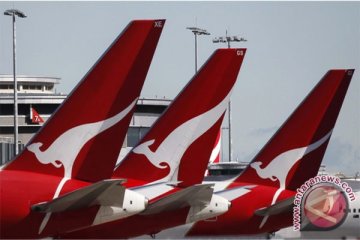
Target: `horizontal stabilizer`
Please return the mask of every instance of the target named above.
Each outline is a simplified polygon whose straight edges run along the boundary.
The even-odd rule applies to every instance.
[[[281,201],[268,207],[259,209],[255,211],[255,214],[259,216],[270,216],[280,214],[280,213],[291,212],[293,208],[294,197],[290,197],[290,198]]]
[[[216,192],[216,195],[220,196],[228,200],[229,201],[231,201],[244,195],[251,191],[250,189],[251,189],[257,185],[249,185],[247,186],[237,187],[229,189],[224,190],[222,191]]]
[[[111,206],[122,207],[123,203],[124,195],[126,189],[124,186],[118,185],[126,181],[121,179],[117,179],[115,180],[104,180],[66,194],[47,202],[36,204],[31,207],[33,211],[46,213],[51,212],[61,212],[80,209],[90,207],[96,205],[107,206]]]
[[[150,204],[149,205],[146,210],[142,213],[143,215],[156,214],[156,213],[178,209],[189,206],[202,205],[204,206],[210,202],[213,194],[213,188],[214,184],[200,184],[198,185],[191,186],[167,196],[160,199]]]

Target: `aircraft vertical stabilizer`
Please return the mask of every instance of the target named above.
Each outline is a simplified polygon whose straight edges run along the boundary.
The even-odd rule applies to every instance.
[[[31,140],[20,155],[6,166],[3,170],[18,170],[29,171],[94,182],[111,177],[119,153],[133,112],[147,73],[165,21],[161,20],[137,20],[132,21],[85,76],[64,102],[42,128]]]
[[[141,141],[125,158],[118,166],[114,173],[114,177],[130,179],[137,179],[148,183],[158,181],[169,181],[180,182],[182,186],[189,186],[202,181],[204,174],[230,98],[231,91],[236,80],[247,49],[218,49],[210,58],[176,98]],[[145,171],[139,171],[139,168],[148,169]]]

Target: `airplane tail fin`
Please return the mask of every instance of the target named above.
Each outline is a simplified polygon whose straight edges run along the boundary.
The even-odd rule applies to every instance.
[[[30,110],[30,117],[31,123],[44,123],[44,120],[43,119],[35,109],[36,108],[31,107]]]
[[[19,170],[43,173],[94,182],[111,177],[119,153],[131,119],[133,111],[140,93],[163,27],[165,20],[137,20],[131,22],[94,65],[68,97],[41,129],[30,141],[22,153],[4,167],[5,170]]]
[[[210,157],[208,165],[214,164],[216,164],[220,163],[221,155],[221,133],[222,129],[220,127],[218,134],[213,148]],[[209,176],[209,171],[207,170],[206,169],[205,176]]]
[[[124,159],[117,167],[114,173],[113,177],[117,177],[129,179],[136,179],[146,183],[158,181],[169,181],[180,182],[184,186],[192,185],[197,183],[201,183],[223,118],[229,101],[231,91],[236,80],[246,51],[246,49],[219,49],[214,53],[156,122],[140,142]],[[139,168],[148,170],[145,171],[139,171]]]
[[[221,155],[221,127],[218,132],[218,134],[212,151],[209,162],[211,164],[215,164],[220,163]]]
[[[295,190],[308,179],[317,175],[320,166],[344,99],[354,71],[353,69],[350,70],[330,70],[303,101],[268,142],[248,166],[235,181],[242,182],[247,182]]]

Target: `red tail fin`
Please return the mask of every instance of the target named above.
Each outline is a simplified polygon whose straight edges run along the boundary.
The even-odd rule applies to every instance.
[[[247,182],[272,186],[294,190],[300,186],[307,180],[317,174],[337,118],[353,74],[354,70],[330,70],[319,83],[292,114],[283,125],[263,148],[250,164],[238,178],[236,181]]]
[[[213,148],[210,156],[209,163],[210,164],[215,164],[220,163],[221,151],[221,129],[222,131],[221,127],[218,132],[218,134]],[[209,171],[207,170],[206,169],[205,176],[209,176]]]
[[[30,118],[32,123],[43,123],[44,121],[43,119],[33,107],[31,107],[30,116],[31,114]]]
[[[136,179],[148,182],[173,180],[174,181],[180,181],[185,185],[190,185],[201,182],[225,112],[228,105],[231,90],[236,80],[246,49],[222,49],[217,50],[197,74],[182,91],[136,147],[130,152],[117,168],[114,173],[114,177],[118,177],[130,179]],[[140,168],[147,171],[139,171]]]
[[[221,127],[218,132],[218,133],[212,152],[210,158],[209,163],[218,163],[220,162],[221,152]]]
[[[20,170],[37,172],[75,178],[88,181],[97,181],[111,176],[137,100],[141,90],[164,24],[164,20],[140,20],[131,22],[123,32],[113,43],[73,91],[62,105],[40,131],[33,138],[22,153],[5,167],[6,170]]]

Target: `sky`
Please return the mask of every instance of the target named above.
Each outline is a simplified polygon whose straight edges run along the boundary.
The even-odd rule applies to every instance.
[[[21,9],[29,17],[17,20],[17,74],[61,77],[61,82],[57,87],[58,92],[69,93],[127,24],[134,19],[167,19],[166,23],[151,65],[141,96],[149,98],[164,98],[173,99],[187,83],[194,74],[194,36],[186,27],[196,26],[207,30],[212,35],[198,37],[198,66],[202,65],[215,49],[227,46],[223,44],[213,44],[212,38],[225,35],[226,29],[229,34],[246,38],[248,42],[234,43],[231,47],[244,47],[248,49],[232,97],[232,137],[233,159],[240,161],[250,161],[327,71],[332,68],[356,68],[355,72],[323,161],[328,171],[332,173],[341,172],[352,175],[360,169],[360,2],[178,2],[8,2],[0,1],[1,13],[10,8]],[[12,53],[11,20],[8,16],[0,15],[0,74],[12,74]],[[227,130],[223,130],[223,150],[227,149]],[[225,161],[229,157],[224,150],[223,156]]]

